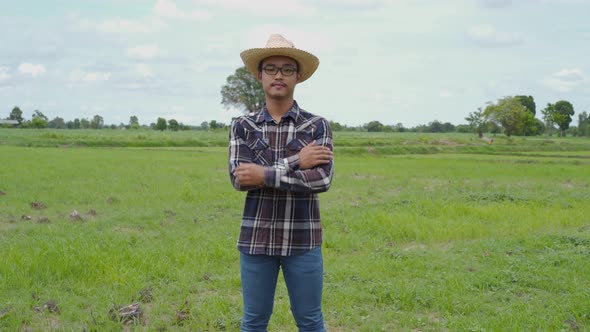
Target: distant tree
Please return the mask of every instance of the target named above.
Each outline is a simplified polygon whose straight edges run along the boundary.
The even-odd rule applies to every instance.
[[[134,125],[135,124],[139,126],[139,124],[138,117],[136,116],[131,116],[129,121],[129,125],[130,127]]]
[[[590,136],[590,117],[588,113],[584,111],[578,115],[578,136]]]
[[[469,127],[473,130],[478,133],[478,137],[481,138],[483,137],[483,131],[486,125],[487,121],[486,117],[484,114],[484,112],[480,106],[477,111],[469,113],[469,115],[464,119],[469,122]]]
[[[526,108],[522,105],[518,99],[509,96],[500,99],[495,103],[490,103],[483,112],[485,116],[492,121],[502,126],[506,135],[508,136],[517,133],[521,130],[527,114],[528,112]]]
[[[46,121],[47,123],[48,119],[47,116],[46,116],[41,112],[39,110],[35,110],[33,116],[32,114],[32,118],[39,118]]]
[[[215,120],[211,120],[209,123],[209,128],[212,129],[222,129],[226,127],[226,125],[224,123],[218,122]]]
[[[261,108],[265,101],[264,92],[260,81],[249,72],[245,66],[236,69],[234,74],[227,77],[227,84],[222,87],[221,91],[222,99],[221,103],[228,109],[233,107],[235,108],[242,109],[245,113],[257,111]]]
[[[553,124],[555,124],[559,127],[560,131],[560,136],[564,137],[574,114],[574,109],[572,104],[568,101],[560,100],[554,104],[548,103],[546,108],[542,110],[545,121],[553,127]]]
[[[444,132],[443,125],[440,121],[436,120],[434,120],[428,124],[429,130],[429,132],[436,133]]]
[[[461,125],[457,125],[455,131],[458,133],[468,133],[473,132],[473,128],[469,125],[463,124],[459,124]]]
[[[378,132],[383,131],[383,127],[384,127],[382,123],[378,121],[371,121],[365,125],[367,131],[370,132]]]
[[[331,130],[334,131],[341,131],[343,128],[341,124],[337,122],[331,121],[329,122]]]
[[[155,130],[158,130],[163,131],[167,129],[167,124],[166,119],[159,117],[157,120],[157,122],[154,127]]]
[[[89,129],[90,127],[90,121],[88,119],[84,118],[80,120],[80,128],[83,129]]]
[[[553,120],[558,126],[561,131],[561,137],[565,136],[566,131],[569,127],[572,120],[572,116],[575,114],[573,105],[569,101],[561,100],[555,103],[555,111],[553,115]]]
[[[24,119],[22,115],[23,113],[21,109],[17,106],[15,106],[12,110],[10,114],[8,119],[13,120],[15,120],[19,122],[19,125],[23,123],[24,121]]]
[[[64,119],[60,117],[55,117],[55,118],[48,122],[47,126],[48,128],[63,129],[67,128]]]
[[[200,126],[200,129],[204,130],[208,130],[209,128],[209,123],[207,121],[203,121]]]
[[[395,124],[393,128],[394,128],[394,131],[399,132],[405,132],[407,130],[401,122],[400,122],[396,124]]]
[[[553,114],[555,111],[555,105],[550,103],[549,102],[545,108],[541,110],[542,116],[543,114],[543,119],[545,122],[545,130],[548,135],[551,134],[552,129],[554,129],[554,125],[555,123],[553,120]]]
[[[102,117],[103,116],[97,115],[96,114],[90,122],[90,128],[93,129],[101,129],[104,125],[104,121]]]
[[[536,104],[533,97],[531,96],[529,96],[519,95],[514,97],[534,116],[536,115]]]
[[[170,119],[168,122],[168,129],[174,131],[178,131],[180,126],[179,127],[179,123],[174,119]]]
[[[80,119],[76,118],[75,118],[73,122],[73,128],[76,129],[80,129],[81,127],[81,123]]]
[[[38,116],[36,117],[34,116],[28,126],[28,127],[33,128],[39,129],[47,127],[48,121],[42,117]]]

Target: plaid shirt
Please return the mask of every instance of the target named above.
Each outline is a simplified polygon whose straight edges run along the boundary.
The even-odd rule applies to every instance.
[[[299,151],[314,140],[320,145],[327,146],[332,150],[332,133],[328,122],[323,118],[304,111],[294,102],[293,106],[277,125],[264,106],[260,111],[236,119],[232,122],[229,146],[229,171],[231,182],[236,190],[247,191],[240,233],[237,246],[240,251],[251,255],[260,254],[278,256],[287,256],[301,254],[320,246],[322,242],[322,228],[320,220],[320,209],[317,193],[324,192],[329,189],[333,173],[333,161],[328,164],[305,170],[299,169]],[[254,163],[265,166],[265,184],[261,187],[245,187],[238,184],[233,174],[237,166],[242,163]]]

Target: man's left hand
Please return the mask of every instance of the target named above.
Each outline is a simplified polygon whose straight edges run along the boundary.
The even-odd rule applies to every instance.
[[[260,165],[251,163],[244,163],[237,166],[235,170],[234,175],[239,185],[244,186],[260,186],[264,185],[264,167]]]

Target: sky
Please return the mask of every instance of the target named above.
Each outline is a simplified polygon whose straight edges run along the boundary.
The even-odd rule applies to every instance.
[[[295,0],[287,1],[253,0],[20,0],[0,2],[0,118],[8,117],[14,106],[19,106],[28,120],[37,109],[51,119],[59,116],[64,119],[103,117],[105,124],[128,124],[130,116],[137,116],[141,124],[151,124],[161,117],[192,125],[213,120],[229,124],[232,118],[243,113],[238,109],[226,109],[221,103],[221,87],[242,63],[238,54],[245,49],[263,47],[271,34],[278,33],[293,41],[295,46],[315,54],[321,62],[314,76],[296,87],[295,98],[302,109],[348,126],[357,126],[376,120],[386,125],[403,124],[406,128],[437,121],[462,124],[469,113],[505,96],[532,95],[537,105],[537,118],[541,118],[540,110],[550,103],[562,100],[571,101],[576,112],[572,125],[577,125],[577,113],[590,110],[590,0]]]

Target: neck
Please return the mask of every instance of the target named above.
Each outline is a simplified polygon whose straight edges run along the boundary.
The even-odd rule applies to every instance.
[[[275,121],[279,122],[282,117],[290,110],[294,102],[293,98],[279,99],[266,98],[266,106],[269,113]]]

